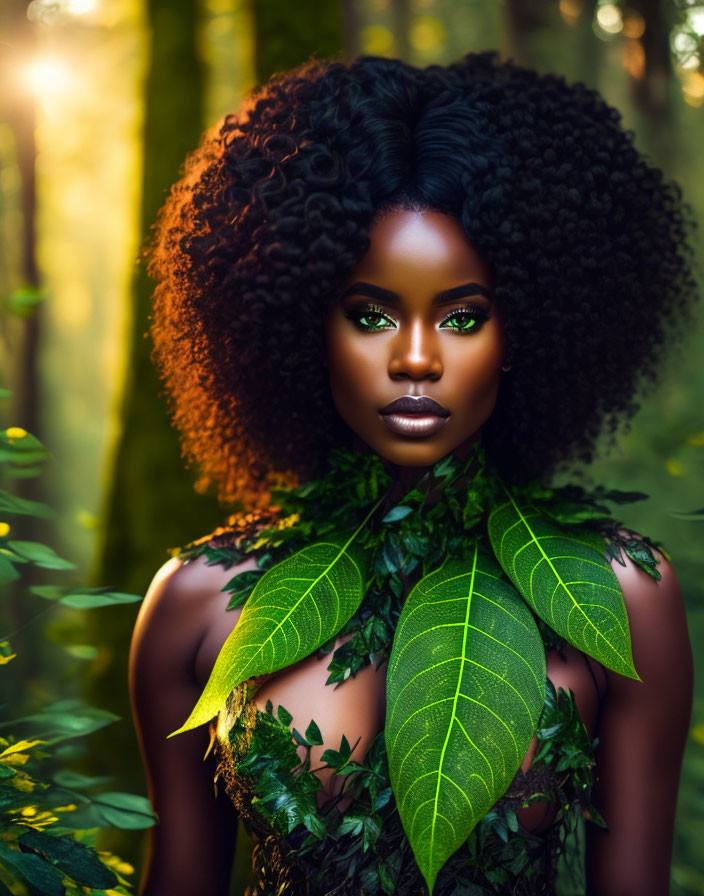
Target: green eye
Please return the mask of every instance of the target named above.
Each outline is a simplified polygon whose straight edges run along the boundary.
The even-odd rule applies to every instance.
[[[376,332],[393,328],[396,324],[377,306],[370,305],[348,313],[345,315],[361,329],[365,332]]]
[[[453,312],[445,318],[440,325],[440,328],[450,329],[456,332],[465,334],[478,330],[484,322],[488,319],[489,315],[484,311],[480,309],[468,309]]]

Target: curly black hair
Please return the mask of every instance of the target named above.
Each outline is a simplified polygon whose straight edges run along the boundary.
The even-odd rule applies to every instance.
[[[214,481],[221,500],[261,506],[276,475],[300,480],[317,474],[330,448],[351,437],[334,409],[324,366],[323,317],[349,271],[369,248],[369,227],[382,210],[411,204],[454,216],[492,270],[495,296],[503,312],[512,369],[502,379],[497,405],[482,434],[489,454],[508,478],[547,477],[570,463],[591,461],[599,435],[611,435],[636,412],[643,389],[657,380],[665,340],[681,335],[696,296],[690,240],[694,222],[678,188],[638,153],[618,114],[593,90],[499,60],[494,53],[478,53],[450,65],[419,69],[397,60],[364,56],[349,62],[314,62],[276,77],[253,93],[243,108],[207,132],[161,210],[147,253],[150,274],[157,280],[152,320],[153,358],[162,377],[187,461],[199,469],[201,491]]]

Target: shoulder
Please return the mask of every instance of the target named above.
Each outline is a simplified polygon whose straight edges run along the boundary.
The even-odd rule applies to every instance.
[[[185,617],[190,618],[203,612],[232,575],[232,571],[227,571],[221,566],[208,566],[203,555],[192,560],[184,561],[179,558],[172,558],[161,566],[152,579],[144,599],[140,613],[140,619],[159,617],[161,621],[183,622]]]
[[[171,657],[180,662],[188,663],[192,661],[201,642],[209,630],[214,619],[223,616],[230,596],[222,590],[233,576],[256,565],[253,559],[227,569],[219,564],[208,565],[206,557],[202,555],[190,560],[172,558],[161,566],[151,581],[136,621],[131,648],[131,664],[139,660],[140,655]]]
[[[686,611],[682,593],[672,564],[662,552],[654,549],[659,580],[648,574],[622,551],[623,565],[612,560],[612,567],[621,587],[629,622],[634,664],[641,681],[637,682],[607,670],[612,692],[628,694],[641,693],[643,698],[658,695],[662,698],[677,692],[679,701],[691,702],[691,691],[693,675],[693,660],[687,625]],[[643,539],[640,535],[629,530],[627,534],[632,538]]]

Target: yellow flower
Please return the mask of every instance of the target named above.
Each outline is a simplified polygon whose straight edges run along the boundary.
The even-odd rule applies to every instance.
[[[671,475],[676,476],[680,476],[684,475],[685,470],[684,466],[681,461],[676,458],[669,458],[666,462],[666,466],[667,472]]]
[[[0,537],[4,537],[9,534],[10,530],[9,524],[5,522],[0,522]]]
[[[20,427],[8,427],[5,432],[6,437],[10,439],[19,439],[24,437],[27,435],[27,431]]]
[[[704,723],[698,723],[693,726],[690,732],[692,737],[697,743],[704,744]]]

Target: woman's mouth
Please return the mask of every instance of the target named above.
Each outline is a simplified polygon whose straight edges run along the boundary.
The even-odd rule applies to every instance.
[[[417,397],[406,395],[395,400],[380,410],[380,414],[385,424],[394,432],[401,435],[419,438],[426,437],[433,434],[443,427],[450,416],[450,412],[436,401],[426,396]]]

